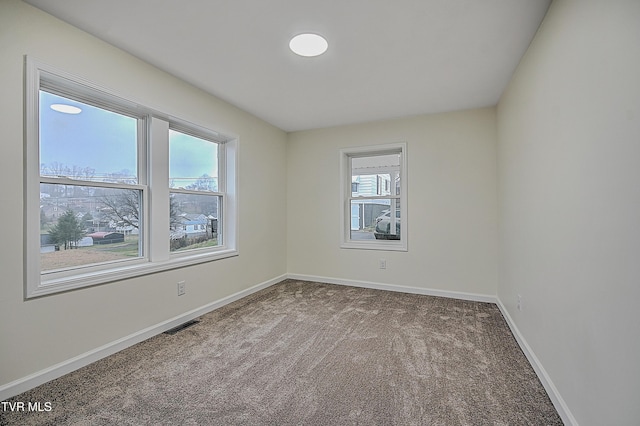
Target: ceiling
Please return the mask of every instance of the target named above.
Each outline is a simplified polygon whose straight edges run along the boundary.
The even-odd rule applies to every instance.
[[[495,105],[540,24],[549,5],[550,0],[254,0],[25,0],[31,4],[128,52],[286,131],[293,131]],[[316,58],[300,57],[288,49],[289,38],[303,32],[319,33],[328,40],[329,50]]]

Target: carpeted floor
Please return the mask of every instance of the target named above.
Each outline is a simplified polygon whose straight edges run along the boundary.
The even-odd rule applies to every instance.
[[[200,322],[173,335],[162,334],[11,399],[15,401],[51,402],[51,411],[26,413],[0,412],[0,424],[19,425],[45,424],[58,425],[495,425],[559,425],[563,423],[496,306],[492,304],[324,284],[287,280],[201,317]]]

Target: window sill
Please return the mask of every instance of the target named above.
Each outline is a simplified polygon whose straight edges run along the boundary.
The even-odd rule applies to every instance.
[[[406,244],[396,242],[392,242],[380,240],[374,240],[376,241],[364,242],[366,241],[356,242],[344,242],[339,246],[344,249],[376,250],[383,251],[408,251]]]
[[[41,276],[41,281],[37,288],[25,295],[25,300],[78,289],[136,277],[207,262],[233,257],[239,254],[237,249],[223,249],[213,252],[199,253],[191,255],[176,256],[162,262],[136,261],[127,262],[125,266],[120,262],[117,267],[50,279],[46,279],[46,276]]]

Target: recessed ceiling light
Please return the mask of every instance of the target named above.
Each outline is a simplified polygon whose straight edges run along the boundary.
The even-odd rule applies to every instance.
[[[67,114],[79,114],[82,110],[82,109],[75,106],[70,105],[66,104],[51,104],[50,108],[56,111]]]
[[[292,38],[289,44],[290,49],[295,53],[301,56],[308,57],[312,57],[321,55],[327,50],[328,46],[327,40],[318,34],[308,33],[303,33]]]

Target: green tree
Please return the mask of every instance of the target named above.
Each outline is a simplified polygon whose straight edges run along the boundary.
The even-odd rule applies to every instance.
[[[72,248],[77,245],[78,241],[84,237],[85,233],[81,223],[78,220],[72,210],[67,210],[58,220],[56,224],[52,226],[49,232],[55,244],[60,246],[64,246],[64,250]]]

